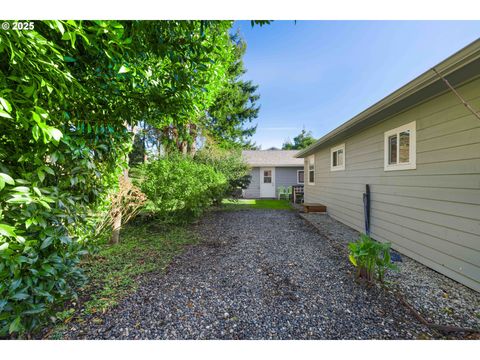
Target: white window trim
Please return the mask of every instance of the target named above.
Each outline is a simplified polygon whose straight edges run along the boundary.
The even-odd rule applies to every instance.
[[[416,169],[416,121],[412,122],[388,131],[384,133],[384,171],[407,170]],[[397,148],[397,164],[389,164],[389,144],[388,140],[390,136],[401,133],[408,130],[410,133],[409,146],[409,163],[398,163],[399,155],[399,149]],[[397,145],[399,148],[399,142],[397,139]]]
[[[330,150],[330,163],[331,165],[330,170],[333,171],[338,171],[345,170],[346,156],[345,147],[345,143],[344,143],[340,145],[332,148]],[[343,150],[343,164],[341,165],[333,166],[333,153],[339,150]]]
[[[305,179],[305,171],[303,170],[297,170],[297,184],[304,184],[304,182],[300,182],[299,179],[299,172],[302,171],[303,171],[304,175],[304,181]]]
[[[308,185],[315,185],[315,155],[312,155],[307,158],[307,173],[308,179],[307,181]],[[313,160],[313,166],[314,180],[312,183],[310,180],[310,161]]]

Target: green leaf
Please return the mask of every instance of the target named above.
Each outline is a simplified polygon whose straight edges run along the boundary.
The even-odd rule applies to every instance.
[[[30,191],[31,190],[27,187],[23,186],[17,186],[19,187],[15,187],[11,190],[14,191],[24,193],[29,193]]]
[[[9,333],[11,334],[16,332],[20,332],[23,328],[21,324],[21,317],[19,316],[10,324],[9,329]]]
[[[33,187],[34,192],[39,196],[40,196],[41,198],[42,194],[38,188],[37,187]]]
[[[119,70],[118,72],[119,74],[123,73],[127,73],[131,70],[129,68],[124,65],[122,65]]]
[[[14,237],[16,236],[15,232],[15,228],[12,226],[4,224],[0,224],[0,235],[8,237]]]
[[[65,30],[61,22],[57,20],[54,20],[55,24],[62,35],[64,34]]]
[[[64,56],[64,61],[67,62],[75,62],[78,61],[74,58],[68,56]],[[70,33],[65,33],[68,34]]]
[[[25,299],[29,298],[29,294],[24,292],[20,292],[15,294],[11,297],[13,300],[25,300]]]
[[[21,277],[20,279],[13,280],[10,285],[10,291],[12,291],[12,292],[18,288],[19,288],[22,282],[22,281]]]
[[[29,315],[41,313],[45,311],[45,307],[44,306],[40,306],[33,309],[27,310],[23,312],[22,311],[22,315]]]
[[[9,102],[3,98],[0,97],[0,103],[6,112],[7,111],[9,114],[12,110],[12,108]]]
[[[39,200],[39,203],[47,209],[49,209],[50,211],[51,208],[49,204],[45,201],[41,200]]]
[[[2,110],[0,110],[0,117],[2,117],[12,119],[12,116],[6,112]]]
[[[39,141],[38,140],[40,136],[40,129],[38,125],[34,125],[34,127],[32,129],[32,135],[35,141]]]
[[[4,173],[0,173],[0,178],[2,178],[4,182],[10,185],[15,185],[15,181],[8,175]]]
[[[32,118],[37,124],[42,125],[42,121],[40,115],[37,113],[33,111],[32,112]]]
[[[42,269],[46,272],[53,275],[55,274],[55,270],[51,265],[45,264],[43,266],[42,264]]]
[[[355,266],[357,266],[357,262],[355,258],[351,253],[349,256],[349,258],[350,262]]]
[[[52,175],[56,174],[54,172],[54,170],[47,166],[42,166],[42,169],[46,172],[51,175]]]
[[[1,314],[3,310],[6,305],[7,305],[8,301],[4,299],[0,299],[0,312]]]
[[[5,243],[1,245],[0,246],[0,251],[2,251],[8,248],[9,247],[9,243]]]
[[[3,173],[0,173],[0,190],[2,190],[5,186],[6,183],[11,184],[9,185],[14,185],[15,183],[13,179],[8,175]]]
[[[50,246],[53,240],[53,238],[51,237],[47,237],[42,243],[42,244],[40,248],[40,249],[44,249]]]
[[[37,169],[37,174],[39,178],[40,182],[43,182],[45,178],[45,176],[44,172],[39,169],[38,171]]]
[[[32,225],[33,221],[32,219],[28,219],[25,221],[25,226],[27,230],[31,225]]]
[[[30,198],[22,197],[14,197],[7,200],[5,201],[8,203],[19,204],[26,203],[30,203],[31,201],[31,199]]]

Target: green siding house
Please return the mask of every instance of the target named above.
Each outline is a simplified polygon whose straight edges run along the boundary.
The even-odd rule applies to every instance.
[[[480,110],[480,40],[477,40],[321,138],[310,147],[298,153],[297,157],[304,158],[305,176],[305,202],[325,204],[330,216],[361,232],[365,232],[363,194],[368,183],[371,192],[370,215],[370,235],[380,242],[391,242],[394,249],[471,288],[480,292],[480,114],[474,112]]]

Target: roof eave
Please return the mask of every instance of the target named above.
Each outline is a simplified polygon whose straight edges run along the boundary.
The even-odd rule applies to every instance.
[[[300,164],[249,164],[249,166],[253,168],[256,167],[302,167],[305,165],[302,163]]]

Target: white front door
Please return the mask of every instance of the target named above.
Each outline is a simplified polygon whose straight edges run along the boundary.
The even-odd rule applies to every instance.
[[[263,198],[274,198],[276,197],[275,186],[275,169],[276,168],[273,167],[269,168],[260,168],[260,197]]]

